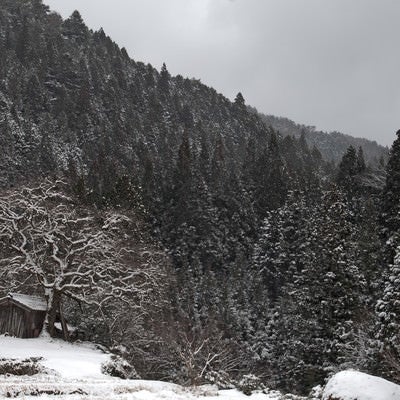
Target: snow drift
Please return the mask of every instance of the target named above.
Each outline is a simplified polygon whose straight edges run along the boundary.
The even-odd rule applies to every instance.
[[[327,384],[323,394],[323,400],[400,400],[400,386],[381,378],[355,371],[343,371],[333,376]]]

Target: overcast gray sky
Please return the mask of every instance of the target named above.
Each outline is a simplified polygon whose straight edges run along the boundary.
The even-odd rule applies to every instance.
[[[400,0],[43,0],[66,18],[77,8],[89,27],[95,30],[101,27],[122,47],[126,47],[131,57],[138,61],[149,62],[159,69],[164,61],[170,73],[197,78],[232,99],[241,90],[247,103],[264,113],[287,117],[299,123],[315,126],[324,131],[336,130],[356,136],[369,138],[386,145],[391,144],[400,125]]]

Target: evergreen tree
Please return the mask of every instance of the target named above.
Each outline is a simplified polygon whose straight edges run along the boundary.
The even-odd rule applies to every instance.
[[[221,137],[218,136],[215,146],[214,153],[211,162],[210,178],[210,182],[215,192],[221,195],[223,190],[223,187],[226,181],[227,177],[226,165],[225,160],[225,147]]]
[[[200,153],[198,157],[198,167],[203,176],[206,181],[208,181],[210,174],[210,151],[208,141],[205,133],[201,126],[197,126],[200,131],[200,141],[201,139],[200,146]]]
[[[80,11],[75,10],[68,19],[65,20],[63,24],[63,34],[72,40],[79,44],[84,43],[88,38],[89,32],[79,12]]]
[[[257,211],[262,219],[268,210],[273,210],[283,205],[287,194],[288,177],[282,155],[279,146],[276,134],[272,131],[270,134],[268,145],[262,152],[256,162],[255,179],[255,199],[257,207]]]
[[[365,172],[366,168],[366,164],[365,162],[363,150],[361,146],[360,146],[357,153],[357,160],[356,162],[357,166],[356,171],[357,169],[357,173],[361,173]]]
[[[234,102],[235,105],[240,108],[244,108],[245,104],[245,101],[243,96],[241,92],[239,92],[236,96]]]
[[[264,220],[260,231],[260,235],[254,249],[253,260],[253,264],[258,274],[263,277],[263,281],[272,304],[276,301],[282,289],[284,273],[282,264],[284,263],[281,258],[283,254],[281,235],[280,217],[279,212],[271,211]]]
[[[301,134],[299,140],[300,149],[305,153],[309,151],[309,149],[306,138],[306,133],[304,129],[302,129]]]
[[[165,63],[163,63],[161,70],[159,79],[158,84],[158,86],[162,94],[166,95],[169,94],[170,76]]]
[[[382,200],[382,222],[386,239],[394,243],[393,248],[396,248],[396,243],[398,243],[398,235],[400,231],[400,130],[396,132],[397,138],[394,142],[391,149],[387,167],[386,183],[383,191]]]
[[[353,182],[352,178],[357,172],[357,154],[355,148],[351,145],[343,156],[341,161],[339,165],[339,169],[337,177],[337,182],[341,185],[347,188],[351,187]]]
[[[26,64],[28,59],[29,39],[28,20],[27,16],[24,16],[21,30],[18,36],[18,38],[16,44],[16,54],[22,64]]]
[[[38,122],[40,114],[45,108],[45,98],[42,86],[41,86],[37,75],[33,74],[30,78],[24,91],[24,102],[28,108],[32,119],[36,122]]]
[[[302,251],[298,260],[295,247],[292,252],[283,252],[289,256],[289,263],[293,265],[290,275],[292,279],[287,280],[282,290],[277,310],[279,317],[275,322],[274,327],[277,331],[270,334],[277,340],[271,343],[271,363],[280,385],[290,391],[305,393],[325,376],[328,370],[343,367],[353,366],[350,351],[354,346],[357,333],[357,322],[364,309],[362,294],[365,286],[365,278],[356,265],[356,246],[355,227],[353,223],[352,213],[343,195],[335,189],[326,193],[320,207],[313,206],[303,217],[297,229],[301,231],[301,241],[296,247]]]
[[[383,271],[385,279],[384,280],[383,293],[377,304],[376,310],[379,319],[378,324],[378,337],[382,344],[382,357],[385,364],[388,375],[394,379],[398,380],[398,369],[396,374],[392,368],[400,368],[394,361],[399,359],[400,355],[400,342],[398,338],[398,328],[400,325],[399,301],[400,263],[400,165],[400,130],[396,132],[397,138],[393,143],[387,165],[387,171],[386,182],[382,196],[382,211],[381,215],[382,235],[385,243],[384,252],[386,267]]]
[[[384,289],[382,297],[377,302],[376,310],[378,319],[377,336],[381,344],[379,361],[383,367],[383,372],[391,379],[400,382],[399,376],[400,364],[400,340],[399,336],[400,324],[400,284],[400,246],[396,250],[393,262],[390,266],[384,285]]]

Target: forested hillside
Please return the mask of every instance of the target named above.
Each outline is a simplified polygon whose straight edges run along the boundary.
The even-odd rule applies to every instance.
[[[238,383],[243,375],[252,373],[251,383],[304,394],[334,371],[349,367],[380,373],[400,381],[399,340],[395,332],[400,321],[396,296],[400,257],[398,253],[399,155],[400,138],[395,142],[385,174],[384,163],[366,163],[363,148],[346,147],[337,166],[325,159],[316,145],[309,148],[306,133],[297,137],[280,135],[263,118],[248,109],[240,92],[233,103],[198,80],[170,75],[165,64],[158,70],[133,59],[102,31],[89,31],[77,10],[65,21],[38,0],[0,0],[0,187],[0,267],[1,293],[32,290],[41,295],[49,288],[56,294],[52,310],[64,303],[67,316],[92,339],[111,347],[124,345],[123,355],[130,360],[142,377],[172,380],[183,383],[216,382],[222,387]],[[86,246],[72,247],[89,239],[89,249],[95,248],[89,235],[106,244],[104,256],[116,261],[114,273],[102,262],[103,271],[95,265],[104,255],[91,249],[86,259]],[[86,270],[81,270],[77,260],[82,260]],[[100,283],[107,277],[108,286]]]
[[[319,149],[326,160],[330,160],[336,163],[340,160],[343,154],[350,145],[356,148],[361,146],[364,151],[366,161],[372,165],[376,165],[386,160],[388,153],[388,149],[380,145],[375,141],[368,140],[363,138],[356,138],[336,131],[328,133],[316,130],[315,127],[298,124],[287,118],[270,115],[261,114],[260,115],[262,119],[266,124],[271,126],[278,131],[284,136],[289,136],[299,137],[304,134],[309,145],[311,146],[315,145]],[[250,107],[250,111],[257,112],[255,109]],[[380,134],[377,131],[377,136]]]

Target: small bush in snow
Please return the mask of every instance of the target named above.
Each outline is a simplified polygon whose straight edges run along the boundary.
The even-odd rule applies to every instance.
[[[307,398],[309,400],[318,400],[322,399],[323,389],[324,388],[320,385],[317,386],[311,389],[311,391]]]
[[[101,369],[102,373],[108,375],[115,377],[118,377],[122,379],[138,379],[141,377],[137,373],[135,369],[131,364],[121,357],[117,355],[112,355],[109,361],[102,364]]]
[[[32,357],[30,358],[21,360],[15,359],[6,359],[4,358],[0,359],[0,375],[18,375],[16,376],[29,375],[27,376],[35,375],[41,373],[45,373],[46,369],[37,362],[44,358],[38,357]]]
[[[249,375],[244,375],[237,383],[237,388],[245,394],[250,396],[252,392],[256,390],[264,390],[266,389],[262,382],[260,378],[252,374],[247,374]]]
[[[235,382],[229,375],[229,374],[223,371],[210,371],[206,373],[205,378],[206,381],[217,386],[220,389],[231,389],[235,388]]]

